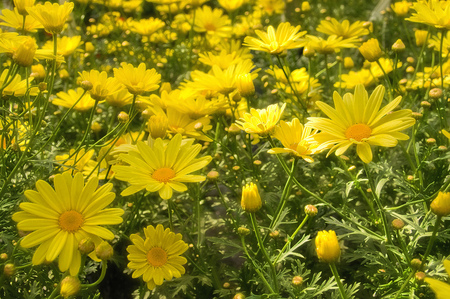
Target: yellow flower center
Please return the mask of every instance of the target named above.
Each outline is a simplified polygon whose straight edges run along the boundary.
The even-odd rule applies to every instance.
[[[84,222],[84,219],[82,214],[74,210],[70,210],[65,212],[60,215],[59,220],[59,225],[61,229],[70,232],[77,232]]]
[[[152,175],[152,178],[160,182],[166,183],[176,176],[176,175],[175,171],[170,168],[162,168],[155,170]]]
[[[279,45],[277,41],[272,41],[269,46],[269,50],[272,52],[278,51],[279,49]]]
[[[215,24],[211,23],[208,23],[204,24],[204,29],[205,27],[206,31],[216,31],[217,28],[216,28]]]
[[[158,247],[154,247],[150,249],[150,250],[147,254],[147,259],[148,263],[155,267],[160,267],[166,264],[167,260],[167,252],[163,249]]]
[[[353,139],[359,142],[364,138],[369,138],[371,135],[372,130],[371,129],[368,125],[364,124],[356,124],[351,126],[346,130],[345,135],[347,139]]]

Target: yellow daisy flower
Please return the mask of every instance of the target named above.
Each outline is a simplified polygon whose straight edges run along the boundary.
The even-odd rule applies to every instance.
[[[193,145],[193,139],[189,140],[182,144],[182,136],[178,133],[166,145],[162,139],[158,138],[153,144],[149,145],[141,141],[137,142],[137,152],[133,151],[126,155],[120,155],[120,159],[129,165],[117,165],[113,167],[117,179],[129,182],[131,186],[122,191],[121,196],[127,196],[133,194],[145,188],[149,192],[154,192],[158,191],[161,199],[171,199],[174,190],[178,192],[183,192],[187,190],[187,186],[182,183],[189,182],[200,182],[205,180],[205,176],[189,174],[206,166],[213,159],[209,156],[195,158],[203,147],[199,144]]]
[[[151,224],[144,229],[145,240],[137,234],[133,234],[129,237],[133,244],[127,247],[128,254],[127,258],[130,261],[127,266],[134,271],[131,277],[136,278],[143,275],[143,280],[147,283],[147,287],[152,291],[157,285],[161,285],[165,281],[172,280],[173,277],[178,278],[185,273],[185,269],[182,265],[188,262],[185,257],[180,256],[188,249],[188,245],[182,240],[182,235],[171,232],[169,228],[165,228],[159,223],[155,229]]]
[[[90,110],[95,104],[95,100],[87,92],[83,97],[84,90],[80,87],[75,90],[71,89],[67,92],[61,92],[57,93],[57,98],[52,100],[52,104],[68,108],[71,108],[81,97],[81,100],[75,105],[73,109],[78,111],[83,112]]]
[[[347,39],[343,39],[342,37],[334,35],[329,36],[326,40],[320,37],[313,36],[308,34],[307,39],[307,47],[312,49],[319,53],[324,54],[332,54],[339,51],[344,48],[355,48],[357,43],[359,43],[359,40],[357,38],[353,37]]]
[[[86,164],[90,161],[96,151],[92,150],[86,152],[85,149],[81,149],[75,156],[75,149],[70,149],[69,154],[56,155],[54,160],[55,164],[63,166],[61,168],[62,172],[67,173],[65,172],[72,173],[82,172]]]
[[[74,2],[64,2],[63,6],[57,3],[45,2],[45,5],[40,4],[27,8],[28,13],[43,25],[45,30],[50,33],[54,34],[58,34],[62,31],[67,20],[74,7]]]
[[[363,21],[357,21],[351,24],[348,20],[341,21],[342,23],[338,22],[334,17],[329,20],[322,20],[316,30],[331,36],[331,35],[335,35],[344,39],[353,38],[357,38],[369,34],[369,31],[363,27]]]
[[[60,271],[64,272],[69,270],[72,276],[77,276],[81,263],[81,256],[78,245],[81,240],[90,238],[95,243],[100,243],[103,239],[110,240],[114,239],[114,234],[102,226],[119,224],[123,221],[121,217],[123,213],[122,209],[114,208],[104,209],[115,199],[115,194],[109,191],[114,187],[109,183],[98,188],[98,178],[93,178],[85,184],[81,173],[77,174],[73,178],[69,173],[56,175],[54,179],[54,188],[44,181],[40,180],[35,183],[37,191],[29,190],[25,191],[25,195],[30,202],[24,202],[19,205],[22,210],[12,215],[14,221],[18,222],[17,226],[19,230],[32,231],[21,240],[20,245],[25,248],[29,248],[39,245],[32,258],[32,264],[37,265],[57,259]]]
[[[15,76],[6,87],[5,86],[2,92],[3,97],[4,96],[10,96],[15,95],[13,96],[19,97],[25,95],[27,91],[27,84],[27,80],[22,80],[20,75],[16,74]],[[9,71],[9,69],[4,69],[1,75],[0,76],[0,87],[1,85],[2,87],[5,82],[6,77]],[[29,90],[29,95],[35,96],[38,95],[39,91],[38,87],[31,87],[30,92]],[[29,83],[35,78],[29,78],[28,83]],[[8,81],[10,80],[9,78]]]
[[[289,49],[299,48],[305,45],[305,40],[299,39],[307,33],[304,31],[300,32],[301,25],[295,27],[290,25],[289,21],[284,23],[280,23],[275,32],[274,26],[269,26],[267,33],[256,29],[255,33],[259,36],[260,39],[253,37],[247,36],[244,40],[244,45],[250,47],[251,50],[264,51],[274,55],[278,55]]]
[[[413,4],[413,8],[416,12],[412,14],[412,17],[405,19],[412,22],[422,23],[440,29],[450,29],[450,5],[448,5],[447,1],[431,0],[416,2]]]
[[[282,154],[286,153],[294,155],[296,157],[301,158],[310,163],[314,161],[310,155],[314,154],[317,148],[317,144],[311,137],[316,133],[312,129],[308,127],[304,127],[296,117],[290,122],[280,121],[280,125],[278,125],[275,129],[273,136],[274,137],[281,141],[284,148],[274,148],[269,150],[268,153],[273,154]]]
[[[281,108],[276,104],[270,105],[265,109],[257,109],[251,108],[250,113],[245,113],[242,119],[236,121],[239,128],[247,133],[255,133],[264,136],[272,133],[272,132],[280,119],[283,112],[286,106],[285,102]]]
[[[286,4],[284,0],[258,0],[260,1],[256,1],[258,8],[270,16],[272,16],[274,13],[279,14],[283,13],[285,10]]]
[[[391,4],[391,8],[394,13],[399,17],[404,17],[408,14],[409,10],[412,5],[412,3],[408,1],[403,0],[403,1],[398,2]]]
[[[66,57],[74,53],[80,45],[84,44],[81,40],[81,36],[75,36],[71,37],[63,36],[62,38],[58,37],[57,40],[57,54]],[[53,41],[47,41],[43,48],[45,49],[49,49],[53,51]],[[82,50],[77,50],[80,51]]]
[[[197,32],[204,32],[215,37],[229,37],[232,31],[231,22],[227,15],[223,15],[223,10],[216,8],[213,11],[212,8],[208,6],[203,6],[202,8],[198,8],[196,12],[195,18],[194,29]]]
[[[423,280],[430,285],[430,287],[436,295],[436,299],[447,299],[450,293],[450,284],[434,279],[427,277]],[[450,277],[450,260],[444,260],[444,266],[447,273]]]
[[[115,78],[111,77],[108,78],[106,71],[100,72],[96,70],[91,70],[90,72],[84,71],[81,73],[79,73],[81,77],[81,81],[89,81],[93,87],[89,91],[89,93],[93,99],[98,101],[103,100],[108,96],[118,91],[122,88]]]
[[[14,0],[14,5],[17,9],[20,14],[24,16],[28,15],[27,8],[34,6],[35,0]]]
[[[118,69],[114,68],[114,75],[116,79],[126,87],[131,94],[135,95],[139,95],[145,92],[153,91],[159,88],[159,84],[161,80],[161,75],[157,73],[155,69],[146,69],[145,63],[141,63],[136,69],[132,64],[122,63],[121,65],[122,67]]]
[[[25,27],[24,24],[24,20],[23,15],[20,14],[16,7],[14,10],[4,9],[0,12],[2,12],[0,19],[4,21],[0,23],[1,25],[13,28],[18,31],[22,30],[22,28],[27,32],[34,32],[38,29],[43,28],[42,24],[32,17],[28,15],[25,19]]]
[[[321,131],[313,137],[320,144],[318,149],[331,148],[327,156],[334,152],[338,156],[344,153],[352,144],[356,144],[358,156],[366,163],[372,162],[372,154],[371,145],[375,145],[387,147],[392,147],[396,146],[399,140],[408,140],[409,136],[399,132],[412,126],[415,122],[411,115],[411,110],[404,109],[392,112],[394,108],[398,106],[402,98],[401,95],[381,109],[385,88],[381,85],[376,88],[369,98],[366,90],[363,85],[357,85],[354,94],[346,93],[343,98],[335,91],[333,97],[335,109],[320,101],[316,102],[318,107],[330,118],[316,117],[312,117],[308,118],[309,122],[305,125]]]
[[[156,32],[158,30],[165,26],[165,24],[162,20],[155,18],[151,18],[147,19],[141,19],[138,21],[134,21],[131,23],[130,30],[143,36],[149,36]]]
[[[247,0],[218,0],[219,4],[225,9],[229,12],[231,12],[241,7],[246,1]]]

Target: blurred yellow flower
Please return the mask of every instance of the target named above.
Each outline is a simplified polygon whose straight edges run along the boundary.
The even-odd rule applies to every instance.
[[[342,23],[338,22],[334,17],[329,20],[322,20],[316,30],[331,36],[335,35],[343,39],[356,38],[369,34],[369,31],[363,27],[363,21],[357,21],[351,24],[348,20],[341,21]]]
[[[27,8],[34,6],[35,0],[15,0],[13,1],[15,7],[19,13],[20,14],[24,16],[28,15]]]
[[[341,37],[334,35],[329,36],[326,40],[320,37],[313,36],[308,34],[306,38],[307,41],[306,46],[311,48],[317,52],[323,54],[335,54],[333,53],[338,52],[343,48],[355,48],[357,43],[359,43],[358,39],[354,37],[346,39],[344,39]]]
[[[63,6],[57,3],[45,2],[43,5],[41,4],[27,8],[28,13],[43,25],[45,30],[50,33],[54,34],[58,34],[62,31],[67,20],[74,7],[74,2],[64,2]]]
[[[1,25],[13,28],[18,31],[21,31],[22,29],[27,32],[34,32],[38,29],[43,28],[42,24],[35,19],[31,16],[27,16],[25,19],[25,26],[24,24],[24,20],[23,16],[18,11],[15,7],[13,11],[6,9],[2,9],[0,19],[5,21],[0,23]]]
[[[333,263],[338,261],[341,253],[340,248],[335,231],[331,230],[327,231],[319,231],[315,239],[316,251],[317,255],[321,261],[328,263]]]
[[[410,8],[412,5],[412,3],[408,1],[403,0],[403,1],[391,4],[391,8],[397,16],[401,17],[405,17],[408,13]]]
[[[274,26],[269,26],[267,32],[256,30],[255,32],[260,39],[253,37],[247,36],[244,40],[244,46],[248,46],[251,50],[264,51],[274,55],[278,55],[289,49],[299,48],[305,45],[305,39],[299,39],[307,33],[304,31],[300,32],[301,25],[294,27],[288,22],[280,23],[275,32]]]
[[[159,84],[161,80],[161,75],[157,73],[155,69],[146,69],[145,63],[141,63],[136,69],[132,64],[122,63],[120,69],[114,68],[114,74],[115,78],[126,87],[131,94],[135,95],[139,95],[145,92],[153,91],[159,88]]]
[[[286,5],[285,1],[283,0],[257,0],[256,3],[257,7],[267,14],[271,16],[275,13],[280,14],[284,12]]]
[[[312,117],[308,118],[309,122],[305,125],[321,131],[313,137],[319,144],[319,149],[331,148],[327,156],[336,151],[337,156],[341,155],[354,143],[357,147],[357,153],[364,163],[370,163],[372,160],[372,154],[371,145],[375,145],[387,147],[392,147],[396,146],[399,140],[408,140],[409,136],[399,132],[412,126],[415,122],[411,110],[405,109],[392,112],[399,104],[402,98],[398,97],[381,109],[380,109],[386,89],[381,85],[376,88],[369,98],[368,94],[363,85],[357,85],[353,94],[349,93],[345,94],[343,100],[337,92],[333,93],[334,108],[320,101],[316,102],[317,106],[330,118],[316,117]]]
[[[150,145],[141,141],[137,142],[137,151],[130,151],[127,155],[121,154],[120,159],[129,165],[116,165],[112,167],[117,179],[128,182],[132,185],[121,192],[121,196],[127,196],[145,189],[149,192],[154,192],[158,191],[161,199],[170,199],[173,195],[173,190],[180,192],[186,192],[187,186],[183,183],[200,182],[205,180],[205,176],[189,174],[206,166],[211,160],[211,156],[206,156],[199,158],[195,158],[199,153],[202,147],[200,144],[193,145],[193,139],[187,141],[183,143],[181,134],[177,134],[166,144],[160,137]]]
[[[442,192],[440,191],[435,199],[431,202],[430,207],[433,213],[439,216],[444,217],[450,214],[450,193],[448,192]]]
[[[72,54],[76,51],[78,47],[82,45],[83,43],[81,40],[81,36],[77,35],[79,36],[66,37],[68,36],[58,37],[57,42],[57,54],[66,57]],[[45,49],[49,49],[53,51],[53,42],[51,41],[47,41],[43,48]]]
[[[108,96],[122,89],[120,85],[114,77],[108,77],[106,71],[100,72],[96,70],[91,70],[90,72],[84,71],[80,73],[81,81],[87,81],[91,83],[93,88],[89,90],[90,96],[95,100],[99,101],[104,100]]]
[[[66,92],[61,92],[57,93],[57,98],[52,100],[52,104],[68,108],[71,108],[78,100],[78,102],[73,109],[78,111],[83,112],[90,110],[95,104],[95,100],[91,97],[89,93],[83,95],[84,91],[81,87],[74,89],[70,89]]]
[[[273,148],[268,151],[268,153],[273,154],[283,154],[285,153],[292,154],[294,157],[301,158],[310,163],[314,161],[311,155],[315,153],[317,148],[317,143],[310,137],[317,133],[309,127],[304,127],[296,117],[290,122],[280,121],[280,124],[276,127],[274,132],[273,137],[281,141],[284,148]]]
[[[204,6],[197,9],[195,18],[194,29],[197,32],[203,32],[212,35],[216,37],[227,37],[231,36],[231,21],[227,15],[223,15],[223,10],[216,8],[213,10],[208,6]]]
[[[16,74],[12,81],[9,77],[8,82],[10,81],[10,83],[3,88],[2,95],[5,96],[10,96],[15,95],[13,96],[19,97],[25,95],[27,91],[27,79],[21,80],[21,75],[17,74]],[[0,76],[0,86],[3,86],[4,83],[8,74],[9,69],[4,69],[1,75]],[[30,95],[35,96],[39,93],[39,91],[38,87],[31,87],[29,93]],[[32,77],[28,79],[28,83],[30,83],[34,78],[33,79]]]
[[[450,292],[450,284],[432,278],[426,277],[425,277],[424,281],[429,284],[430,287],[436,295],[436,299],[448,299]],[[450,276],[450,260],[444,260],[443,263],[446,271],[448,276]]]
[[[130,30],[143,36],[149,36],[165,26],[165,24],[162,20],[155,18],[151,18],[147,19],[141,19],[138,21],[133,21],[131,24]]]
[[[447,1],[431,0],[424,0],[417,2],[413,3],[413,8],[415,11],[410,18],[405,19],[412,22],[422,23],[440,29],[450,29],[450,5],[448,5]]]
[[[360,53],[361,53],[366,60],[370,62],[374,62],[378,60],[381,57],[382,53],[378,40],[374,38],[371,38],[366,42],[362,44],[359,48]]]
[[[239,128],[247,133],[255,133],[264,136],[271,134],[280,119],[283,112],[286,106],[286,103],[284,103],[281,108],[276,104],[270,105],[265,109],[257,109],[251,108],[250,113],[245,113],[242,119],[236,121]]]
[[[218,0],[219,4],[226,10],[229,12],[231,12],[241,7],[247,0]]]

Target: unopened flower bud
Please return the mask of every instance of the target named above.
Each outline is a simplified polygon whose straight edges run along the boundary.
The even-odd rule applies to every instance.
[[[272,238],[274,238],[274,239],[279,237],[280,235],[279,231],[277,230],[273,231],[268,235]]]
[[[88,91],[92,89],[93,88],[93,84],[89,81],[87,80],[85,80],[81,82],[81,88],[86,91]]]
[[[148,122],[148,129],[152,138],[155,139],[159,138],[164,139],[167,133],[168,127],[168,120],[167,116],[161,113],[161,114],[151,116]]]
[[[250,234],[250,230],[248,228],[244,227],[243,228],[242,226],[238,228],[238,234],[242,236],[245,236]]]
[[[409,66],[406,68],[406,72],[409,73],[414,73],[415,70],[413,66]]]
[[[37,47],[36,43],[34,39],[30,37],[27,37],[23,43],[19,45],[19,46],[15,52],[14,52],[12,57],[15,62],[19,65],[24,67],[28,67],[32,65],[34,57]]]
[[[40,82],[38,86],[39,90],[42,92],[47,90],[47,83],[45,82]]]
[[[422,101],[420,104],[421,107],[426,108],[427,108],[431,107],[431,103],[430,103],[427,101]]]
[[[430,145],[434,145],[436,143],[436,139],[434,138],[427,138],[426,141],[426,143]]]
[[[317,255],[321,261],[328,263],[334,263],[339,259],[340,255],[340,247],[336,235],[335,231],[332,230],[328,231],[319,231],[317,236],[315,240],[316,250]]]
[[[302,12],[306,12],[311,10],[310,3],[307,1],[303,1],[301,5],[301,10]]]
[[[202,131],[204,126],[203,127],[203,123],[202,122],[198,122],[194,124],[194,129],[197,131]]]
[[[425,43],[426,39],[428,35],[428,31],[422,30],[417,30],[413,33],[415,34],[416,44],[418,47],[422,47]]]
[[[426,275],[424,272],[420,271],[419,271],[415,273],[415,278],[416,280],[421,282],[422,281],[425,279]]]
[[[315,53],[315,51],[312,47],[306,46],[305,46],[303,50],[303,55],[308,58],[310,58],[314,57]]]
[[[78,248],[81,254],[88,254],[92,252],[95,248],[95,245],[93,241],[89,238],[85,238],[80,241],[78,245]]]
[[[406,61],[410,64],[414,64],[415,62],[415,58],[411,57],[407,57]]]
[[[438,99],[442,97],[443,92],[441,88],[434,88],[430,90],[429,93],[430,98],[434,99]]]
[[[435,199],[431,202],[430,207],[433,213],[437,215],[442,217],[446,216],[450,214],[450,193],[448,192],[442,192],[440,191]]]
[[[5,276],[10,277],[14,275],[15,271],[15,265],[11,263],[6,263],[8,264],[5,264],[4,268],[3,273]]]
[[[407,178],[407,180],[412,181],[414,180],[414,176],[412,175],[408,175]]]
[[[350,69],[354,67],[354,62],[352,58],[350,57],[345,57],[344,60],[344,66],[346,69]]]
[[[252,213],[258,211],[261,207],[262,206],[262,202],[258,189],[257,185],[253,183],[249,183],[244,186],[242,191],[241,206],[243,210],[249,213]]]
[[[250,73],[244,73],[246,74],[242,74],[237,77],[237,87],[239,91],[240,94],[245,97],[253,95],[255,92],[255,87],[253,83],[252,76]]]
[[[411,262],[411,266],[413,269],[417,269],[416,270],[421,268],[422,266],[422,261],[420,259],[414,258],[416,259],[412,259]]]
[[[412,117],[417,120],[422,118],[423,116],[424,115],[418,112],[412,112]]]
[[[405,225],[404,221],[400,219],[397,218],[392,221],[392,227],[397,230],[401,230]]]
[[[76,295],[80,291],[81,287],[81,284],[78,278],[73,276],[67,276],[61,281],[60,294],[61,296],[65,298]]]
[[[399,52],[403,52],[405,50],[405,46],[402,40],[400,39],[399,39],[392,45],[392,49],[393,51],[398,53]]]
[[[292,280],[292,284],[297,287],[302,285],[303,281],[303,278],[300,276],[294,276]]]
[[[306,214],[307,215],[311,217],[313,217],[317,215],[318,211],[318,209],[313,205],[306,205],[304,209],[304,210]]]
[[[231,284],[228,282],[224,282],[226,283],[223,283],[222,287],[225,289],[227,289],[231,287]]]
[[[128,113],[127,113],[123,111],[118,114],[118,121],[121,123],[125,123],[129,121],[129,117]]]
[[[104,241],[103,241],[96,247],[95,252],[97,257],[102,260],[108,260],[113,256],[114,252],[113,248],[112,247],[108,242]]]
[[[373,23],[371,21],[367,21],[365,22],[364,22],[362,26],[363,26],[363,28],[369,29],[373,27]]]
[[[237,125],[233,123],[233,125],[232,123],[228,129],[228,132],[231,134],[236,135],[240,133],[241,131],[241,130]]]
[[[245,295],[241,293],[238,293],[234,295],[233,299],[245,299]]]
[[[101,124],[97,122],[93,122],[91,126],[91,130],[95,133],[99,133],[100,132],[102,128]]]
[[[7,260],[8,258],[8,254],[4,253],[0,254],[0,259],[3,260]]]
[[[219,177],[219,173],[216,171],[211,171],[207,174],[207,178],[209,181],[213,181],[213,182],[218,180]]]

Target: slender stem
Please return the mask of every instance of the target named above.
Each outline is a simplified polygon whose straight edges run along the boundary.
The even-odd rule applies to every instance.
[[[274,266],[271,261],[269,256],[263,244],[260,234],[259,228],[257,224],[256,218],[254,213],[250,213],[250,217],[253,228],[254,231],[257,239],[259,249],[263,252],[263,255],[267,263],[269,264],[272,277],[275,288],[275,292],[278,293],[278,281],[276,275],[276,271]]]
[[[384,237],[376,233],[364,226],[343,214],[340,210],[336,208],[331,204],[305,187],[295,178],[293,178],[293,182],[304,192],[305,192],[317,200],[325,205],[336,213],[341,217],[347,221],[351,223],[379,240],[384,240]],[[286,173],[290,175],[289,168],[286,162],[279,154],[275,155]],[[275,146],[274,142],[269,135],[268,139],[273,148]]]
[[[434,228],[425,253],[422,259],[422,264],[421,268],[424,268],[427,258],[430,253],[435,241],[438,229],[439,229],[442,217],[443,216],[437,216]]]
[[[288,240],[276,258],[273,263],[274,267],[281,256],[290,244],[300,230],[304,225],[308,219],[310,217],[307,214],[301,223],[294,232],[288,239]]]
[[[102,270],[99,278],[94,283],[88,284],[82,284],[81,286],[84,288],[88,288],[96,286],[102,282],[106,274],[107,266],[107,261],[102,261]]]
[[[383,67],[379,61],[378,59],[376,62],[382,71],[383,73],[388,86],[389,92],[389,96],[391,101],[393,97],[393,91],[390,80],[388,76]]]
[[[347,296],[344,287],[342,283],[338,272],[336,267],[335,263],[329,263],[330,268],[333,274],[338,285],[341,296],[343,299],[347,299]]]
[[[443,46],[446,29],[443,29],[441,32],[440,46],[439,55],[439,64],[440,68],[441,84],[442,94],[440,103],[437,106],[440,122],[441,130],[445,128],[445,124],[446,124],[444,117],[442,114],[443,111],[445,111],[445,103],[447,102],[446,95],[446,88],[444,88],[444,82],[443,61],[442,57],[443,51]]]
[[[410,280],[414,275],[415,274],[415,270],[413,270],[409,275],[408,277],[402,285],[401,287],[396,294],[394,298],[395,299],[397,299],[408,284]]]
[[[225,198],[218,185],[218,181],[214,181],[214,184],[218,193],[219,193],[219,197],[223,206],[225,207],[227,215],[231,218],[231,221],[236,231],[237,231],[238,227],[237,223],[233,215],[226,202]]]
[[[245,241],[243,236],[241,236],[241,242],[245,253],[252,264],[255,271],[261,279],[266,287],[270,292],[272,294],[274,294],[275,293],[272,288],[270,284],[268,283],[263,274],[259,270],[257,265],[256,264],[256,263],[250,255],[247,249]]]
[[[402,237],[399,230],[396,230],[396,236],[401,248],[402,248],[403,252],[405,256],[406,261],[409,262],[411,261],[411,258],[406,247],[406,245],[403,238]]]

